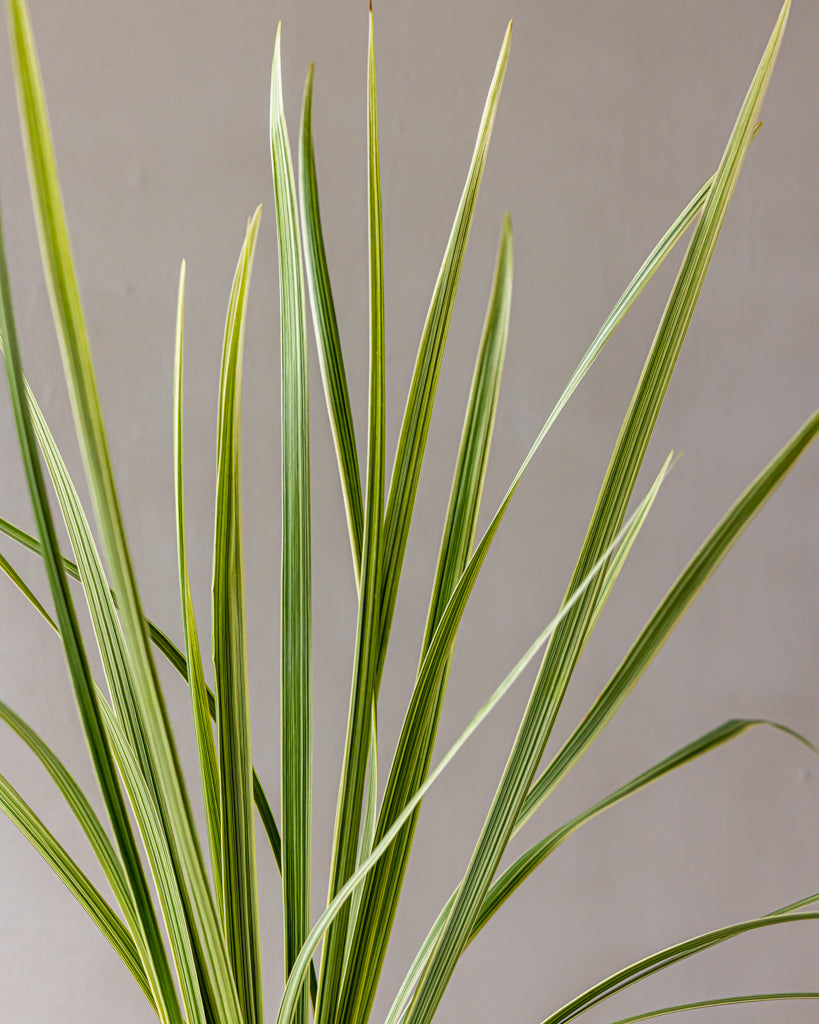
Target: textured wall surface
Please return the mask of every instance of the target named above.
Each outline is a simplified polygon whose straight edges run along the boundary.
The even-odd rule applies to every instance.
[[[188,259],[186,391],[188,524],[194,589],[204,634],[210,587],[217,385],[224,312],[246,217],[264,202],[246,350],[244,464],[249,633],[255,760],[274,795],[278,786],[279,334],[274,214],[267,131],[269,75],[276,21],[282,18],[285,92],[292,136],[308,61],[316,61],[314,123],[327,246],[359,435],[365,434],[367,333],[365,143],[366,5],[357,0],[254,2],[31,0],[69,219],[116,471],[145,607],[176,638],[180,638],[172,490],[171,383],[177,266]],[[511,334],[481,521],[485,523],[596,329],[656,240],[716,165],[778,8],[777,0],[625,0],[384,3],[376,11],[385,242],[389,448],[393,452],[418,341],[507,17],[515,17],[511,60],[445,358],[381,699],[382,757],[389,756],[411,688],[468,387],[504,211],[514,221],[516,271]],[[819,4],[797,0],[766,105],[646,462],[641,490],[672,447],[682,453],[573,681],[554,736],[558,743],[581,717],[666,589],[720,514],[819,402],[819,118]],[[777,734],[756,731],[617,808],[565,843],[469,949],[438,1012],[441,1022],[534,1022],[597,979],[650,951],[697,932],[767,911],[817,889],[819,771],[810,753]],[[773,717],[818,738],[819,450],[809,452],[718,573],[596,746],[526,829],[517,850],[665,754],[731,716]],[[558,606],[622,418],[675,274],[669,264],[643,295],[558,423],[517,494],[462,625],[440,735],[447,746]],[[3,1024],[146,1022],[152,1018],[129,976],[58,881],[4,818],[0,823],[0,1015]],[[355,595],[334,456],[312,353],[315,693],[315,902],[325,891],[353,650]],[[381,1019],[425,931],[465,866],[523,709],[527,681],[466,748],[425,803],[374,1018]],[[6,42],[0,60],[0,191],[26,370],[73,470],[81,469],[37,252]],[[747,937],[629,991],[587,1018],[599,1023],[684,998],[769,989],[817,989],[816,927],[802,925]],[[59,645],[11,586],[0,586],[0,695],[33,723],[96,793]],[[40,767],[9,733],[1,734],[0,767],[85,866],[84,840]],[[282,985],[281,899],[272,858],[259,847],[268,1019]],[[0,515],[29,526],[32,520],[4,384],[0,390]],[[815,1008],[795,1004],[713,1012],[713,1020],[815,1021]],[[188,768],[195,768],[185,688],[168,676],[168,698]],[[47,593],[37,560],[2,542],[39,594]]]

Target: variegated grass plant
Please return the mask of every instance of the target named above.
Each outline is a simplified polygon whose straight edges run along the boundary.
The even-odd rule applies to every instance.
[[[275,1015],[263,1006],[256,867],[256,813],[282,877],[286,982],[276,1021],[360,1024],[369,1020],[424,795],[534,657],[541,664],[515,740],[467,868],[409,968],[386,1019],[389,1024],[428,1024],[467,945],[524,880],[573,832],[601,812],[763,721],[729,720],[663,759],[551,833],[499,872],[504,849],[609,722],[709,576],[819,431],[817,410],[732,505],[678,577],[581,723],[541,767],[553,726],[576,665],[670,466],[667,459],[648,492],[627,516],[640,468],[759,116],[788,14],[784,3],[718,167],[672,224],[627,287],[581,361],[480,539],[476,529],[508,333],[512,280],[512,233],[508,218],[502,226],[497,264],[470,393],[414,687],[396,749],[389,760],[376,741],[379,688],[448,327],[509,53],[511,26],[504,37],[463,192],[424,326],[389,486],[385,481],[384,283],[374,47],[370,16],[368,91],[368,160],[370,372],[366,472],[360,468],[321,226],[311,123],[312,73],[304,92],[296,181],[282,105],[279,38],[272,58],[271,143],[280,275],[282,383],[281,770],[280,828],[252,760],[246,660],[240,465],[241,385],[245,315],[260,214],[249,220],[230,294],[220,383],[212,619],[213,680],[206,683],[186,557],[182,433],[184,263],[180,272],[174,391],[177,538],[184,644],[181,650],[144,614],[122,521],[71,253],[36,55],[24,0],[7,0],[8,22],[42,258],[106,571],[73,482],[22,370],[5,257],[0,239],[0,326],[11,399],[37,527],[36,537],[3,520],[2,532],[43,557],[52,594],[52,615],[3,556],[2,569],[60,636],[108,822],[98,816],[72,776],[38,734],[2,702],[0,716],[35,754],[72,809],[111,888],[102,894],[11,784],[0,775],[1,808],[57,873],[119,955],[162,1024],[261,1024]],[[433,751],[457,629],[467,601],[519,481],[555,420],[648,280],[691,228],[691,239],[620,431],[563,604],[446,754],[433,763]],[[311,551],[306,308],[308,296],[341,478],[358,598],[355,657],[326,901],[311,901]],[[818,917],[811,896],[769,914],[690,938],[618,970],[545,1017],[545,1024],[566,1023],[628,985],[745,932]],[[207,836],[198,836],[155,664],[157,653],[189,684]],[[68,577],[81,581],[104,671],[105,690],[91,676]],[[45,473],[57,497],[76,561],[63,556],[58,545]],[[817,998],[817,991],[734,996],[690,1004],[691,1008],[770,999]],[[632,1022],[682,1008],[669,1007],[628,1018]]]

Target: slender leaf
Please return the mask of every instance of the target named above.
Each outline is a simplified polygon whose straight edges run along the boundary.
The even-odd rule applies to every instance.
[[[75,862],[4,776],[0,775],[0,808],[27,839],[66,886],[120,957],[142,990],[152,1007],[156,1009],[154,996],[133,939],[120,919]]]
[[[785,915],[773,915],[754,919],[707,932],[664,949],[622,969],[581,994],[545,1019],[542,1024],[561,1024],[574,1019],[594,1006],[620,991],[689,957],[743,934],[760,929],[784,924],[819,920],[819,913],[810,912]]]
[[[312,109],[314,65],[310,64],[304,91],[301,122],[299,158],[299,194],[307,286],[328,413],[335,446],[348,524],[356,583],[360,585],[360,573],[364,518],[361,481],[353,419],[325,248],[321,222],[312,127]]]
[[[185,524],[183,441],[183,372],[185,265],[183,260],[180,272],[176,332],[174,386],[174,449],[176,518],[178,559],[185,640],[187,679],[190,690],[207,829],[218,903],[222,905],[221,824],[220,781],[209,706],[188,569]]]
[[[329,899],[333,899],[355,870],[370,739],[375,718],[381,613],[382,530],[384,515],[385,434],[384,279],[376,82],[373,17],[370,9],[367,88],[370,359],[367,474],[358,616],[351,696],[332,847]],[[349,920],[349,907],[345,903],[329,928],[322,953],[316,1023],[325,1024],[337,1014]]]
[[[633,1024],[637,1022],[675,1013],[722,1006],[774,1001],[811,1000],[819,998],[819,992],[781,992],[760,994],[725,997],[675,1005],[649,1011],[618,1020],[613,1024]]]
[[[0,701],[0,718],[19,736],[41,763],[57,786],[89,841],[92,849],[129,923],[129,931],[137,930],[133,923],[138,920],[131,890],[121,862],[92,806],[69,771],[53,751],[37,733],[4,702]],[[56,623],[49,617],[52,627],[57,630]]]
[[[249,223],[235,273],[225,329],[218,416],[218,444],[212,614],[214,672],[217,709],[221,829],[222,915],[229,956],[246,1024],[263,1024],[255,843],[253,823],[252,773],[245,624],[240,461],[242,364],[247,301],[261,211],[259,206]]]
[[[473,215],[488,153],[489,144],[509,55],[512,25],[510,21],[505,34],[482,116],[470,167],[436,283],[423,331],[402,424],[388,496],[385,524],[380,658],[377,679],[381,676],[403,561],[442,359]]]
[[[312,689],[311,526],[309,442],[309,390],[305,303],[295,181],[283,104],[281,76],[281,25],[276,36],[271,81],[270,120],[271,152],[276,207],[281,317],[282,417],[282,548],[281,571],[281,763],[283,856],[282,863],[286,975],[290,970],[310,928],[312,761]],[[307,999],[301,998],[299,1019],[307,1023]]]
[[[678,768],[730,741],[757,726],[766,726],[782,732],[807,746],[815,753],[819,753],[807,739],[786,726],[766,720],[756,719],[732,719],[676,751],[614,791],[534,845],[510,865],[492,885],[482,906],[473,930],[473,938],[500,906],[545,859],[570,835],[589,820]]]

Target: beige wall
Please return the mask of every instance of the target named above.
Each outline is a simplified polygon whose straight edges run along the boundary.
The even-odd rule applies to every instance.
[[[277,787],[278,327],[274,218],[267,135],[269,70],[276,20],[283,20],[285,86],[292,133],[308,60],[316,60],[315,131],[326,235],[357,423],[363,437],[366,399],[365,4],[324,0],[228,3],[31,0],[75,249],[117,473],[146,608],[179,638],[170,444],[173,322],[179,259],[188,260],[186,417],[188,514],[195,594],[204,625],[209,601],[216,400],[221,334],[231,275],[246,218],[260,200],[265,205],[247,338],[244,459],[249,629],[256,760],[274,795]],[[476,342],[482,321],[502,214],[509,209],[515,228],[516,275],[511,336],[484,506],[490,513],[595,330],[656,239],[715,166],[779,6],[775,0],[586,0],[582,3],[382,2],[376,10],[385,238],[390,449],[394,447],[417,343],[507,16],[516,17],[511,60],[444,366],[381,702],[383,758],[391,750],[412,680]],[[646,463],[646,483],[671,447],[683,453],[572,683],[554,738],[564,737],[602,686],[670,582],[729,502],[819,402],[818,5],[802,0],[795,7],[768,100]],[[558,852],[469,950],[440,1009],[440,1021],[535,1022],[578,991],[630,960],[695,932],[763,912],[815,890],[819,829],[817,767],[810,754],[779,736],[758,731],[593,823]],[[527,830],[530,841],[685,741],[734,715],[776,718],[817,738],[819,452],[813,450],[749,531],[598,744]],[[441,729],[441,742],[451,741],[557,605],[574,561],[616,433],[674,274],[669,266],[641,299],[558,424],[519,491],[463,624]],[[0,1015],[2,1023],[149,1021],[150,1015],[128,975],[50,872],[4,819],[0,824]],[[355,608],[343,512],[314,359],[315,890],[323,898],[347,702]],[[464,868],[525,701],[525,684],[463,753],[425,805],[374,1020],[380,1020],[427,926]],[[6,46],[0,59],[0,188],[25,365],[72,466],[79,466],[36,249]],[[601,1022],[688,996],[816,987],[816,928],[806,925],[747,938],[630,992],[588,1020]],[[93,785],[58,644],[7,584],[0,587],[0,695],[38,727],[90,789]],[[3,732],[0,766],[85,865],[83,839],[36,762]],[[0,516],[32,522],[7,401],[0,397]],[[280,898],[272,859],[260,850],[269,1020],[281,986]],[[814,1021],[815,1009],[796,1005],[726,1011],[721,1019]],[[191,771],[192,739],[184,689],[168,677],[168,697]],[[45,591],[35,559],[18,556],[19,566]]]

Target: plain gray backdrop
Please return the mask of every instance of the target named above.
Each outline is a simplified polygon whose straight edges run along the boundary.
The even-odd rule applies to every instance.
[[[99,0],[31,0],[69,221],[116,472],[146,610],[180,640],[170,423],[173,334],[179,261],[187,258],[186,375],[187,509],[194,591],[206,643],[210,585],[217,387],[224,313],[246,218],[264,202],[246,345],[243,467],[254,758],[278,805],[279,342],[275,226],[268,137],[269,72],[277,20],[283,23],[284,84],[293,143],[307,65],[316,61],[314,127],[324,226],[359,441],[365,440],[367,333],[365,142],[366,3],[347,0],[110,3]],[[515,17],[511,58],[444,362],[380,703],[382,774],[386,770],[412,683],[466,398],[504,211],[510,211],[516,236],[511,334],[482,513],[485,524],[599,324],[654,243],[715,167],[778,10],[777,0],[626,0],[383,3],[376,10],[387,312],[388,442],[392,458],[423,320],[465,176],[481,111],[507,19]],[[671,448],[682,453],[575,675],[552,741],[561,742],[600,690],[672,580],[734,497],[819,403],[819,191],[819,5],[797,0],[764,111],[638,485],[642,492]],[[535,1022],[591,983],[646,953],[703,930],[762,913],[816,890],[819,840],[817,769],[812,754],[778,734],[757,730],[615,809],[568,841],[500,912],[459,965],[437,1018],[444,1022]],[[818,740],[819,450],[808,453],[722,567],[603,736],[514,845],[515,852],[676,747],[732,716],[777,718]],[[461,628],[438,745],[445,749],[556,609],[579,549],[615,437],[678,265],[676,254],[629,314],[537,456],[507,515]],[[4,1024],[148,1022],[152,1015],[123,967],[49,869],[5,819],[0,824],[0,1019]],[[340,489],[311,339],[314,596],[314,916],[324,899],[353,653],[355,594]],[[381,1019],[425,931],[463,871],[521,715],[531,672],[426,799],[373,1018]],[[39,260],[18,127],[10,58],[5,44],[0,59],[0,190],[25,367],[72,469],[81,472]],[[817,988],[816,925],[806,924],[748,936],[635,988],[586,1018],[601,1023],[666,1002],[751,991]],[[0,586],[0,695],[38,728],[97,798],[59,644],[10,584]],[[0,766],[96,880],[82,835],[37,763],[8,732],[0,736]],[[259,861],[268,1020],[282,988],[281,900],[273,860],[260,842]],[[30,527],[32,519],[4,385],[0,397],[0,515]],[[699,1021],[815,1021],[809,1003],[708,1011]],[[166,691],[193,792],[198,796],[187,694],[171,673]],[[42,596],[47,593],[37,559],[2,545]]]

